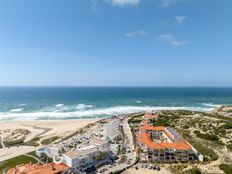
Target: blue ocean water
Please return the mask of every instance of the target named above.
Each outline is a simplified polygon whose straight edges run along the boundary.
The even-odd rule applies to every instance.
[[[68,119],[91,118],[109,117],[109,116],[127,113],[150,110],[171,109],[185,109],[205,111],[210,111],[219,106],[232,104],[232,88],[191,88],[145,87],[0,87],[0,121],[11,120],[34,120],[57,119]]]

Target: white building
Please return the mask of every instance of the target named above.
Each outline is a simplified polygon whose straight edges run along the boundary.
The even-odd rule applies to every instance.
[[[57,146],[46,146],[48,147],[43,147],[39,149],[36,151],[36,155],[40,157],[42,154],[46,154],[47,156],[51,158],[55,158],[55,157],[59,156],[61,149]]]
[[[81,172],[85,172],[89,169],[97,167],[102,164],[107,163],[107,162],[110,163],[112,162],[110,152],[108,148],[108,147],[99,146],[95,145],[90,145],[86,146],[80,147],[75,150],[67,152],[68,153],[63,154],[64,159],[64,163],[70,167],[76,172],[81,171]]]
[[[120,119],[113,119],[112,121],[108,123],[104,126],[102,134],[105,139],[109,141],[109,140],[113,141],[120,133],[120,129],[121,123]]]

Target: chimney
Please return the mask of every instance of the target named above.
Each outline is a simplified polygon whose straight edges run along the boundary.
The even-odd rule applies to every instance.
[[[56,169],[54,164],[52,164],[52,170],[55,171]]]

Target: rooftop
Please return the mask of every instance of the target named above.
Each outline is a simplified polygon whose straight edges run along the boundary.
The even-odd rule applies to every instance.
[[[79,157],[85,155],[87,155],[102,149],[101,147],[104,147],[98,144],[88,144],[90,145],[80,146],[74,150],[68,151],[70,152],[65,153],[65,155],[73,159],[74,158]]]
[[[50,163],[45,165],[35,164],[26,164],[18,166],[17,166],[14,168],[9,169],[7,172],[7,174],[59,174],[57,173],[62,172],[68,170],[69,168],[66,164],[62,163],[58,164],[52,163]]]
[[[169,149],[186,150],[190,150],[191,148],[191,146],[183,139],[179,133],[178,133],[173,129],[169,127],[159,126],[152,126],[148,124],[149,120],[145,119],[144,118],[143,123],[140,127],[139,126],[140,132],[137,137],[138,142],[144,143],[147,146],[154,149],[164,149],[169,148]],[[157,143],[152,140],[149,133],[145,131],[159,131],[164,133],[171,141],[172,142],[159,142]],[[145,118],[153,119],[158,117],[155,115],[154,115],[146,113],[145,116]],[[156,117],[153,117],[154,116]]]

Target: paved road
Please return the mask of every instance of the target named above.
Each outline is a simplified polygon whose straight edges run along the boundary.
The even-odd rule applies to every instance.
[[[125,135],[127,138],[125,139],[128,139],[128,142],[124,144],[127,144],[127,147],[129,147],[129,149],[126,149],[131,151],[131,153],[124,154],[127,156],[127,159],[132,159],[130,163],[130,164],[123,163],[121,164],[116,164],[116,166],[111,167],[113,168],[107,167],[102,167],[107,169],[109,169],[102,174],[108,174],[108,173],[116,171],[121,170],[128,167],[129,166],[134,163],[136,159],[136,155],[134,151],[134,147],[133,138],[128,122],[128,118],[126,117],[123,121],[123,123],[122,124]]]

